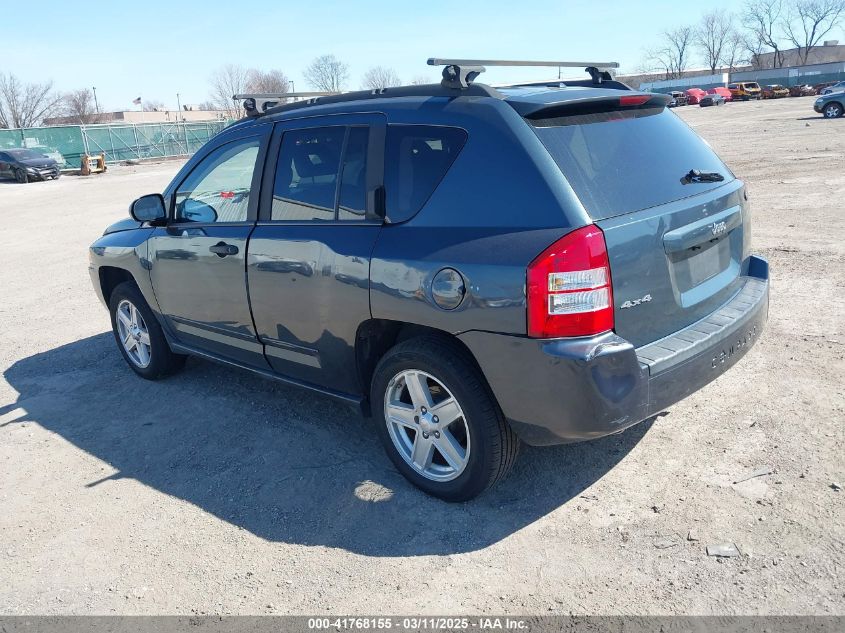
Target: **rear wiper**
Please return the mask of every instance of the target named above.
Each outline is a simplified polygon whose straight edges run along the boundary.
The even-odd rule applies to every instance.
[[[702,172],[698,170],[692,169],[681,179],[682,184],[712,182],[720,182],[724,180],[724,176],[717,172]]]

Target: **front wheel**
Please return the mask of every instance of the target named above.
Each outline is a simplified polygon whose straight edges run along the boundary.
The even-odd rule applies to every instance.
[[[119,349],[130,368],[145,379],[154,380],[174,372],[184,365],[185,357],[172,352],[159,323],[137,286],[131,282],[124,282],[117,286],[110,296],[109,305],[114,336]]]
[[[18,183],[25,184],[29,182],[29,176],[25,171],[21,169],[17,169],[15,172],[15,178]]]
[[[825,118],[833,119],[842,116],[843,112],[843,106],[837,103],[831,103],[824,107],[823,113]]]
[[[398,344],[383,357],[375,371],[371,388],[371,401],[378,434],[390,459],[404,476],[423,491],[447,501],[465,501],[473,498],[504,477],[513,465],[519,448],[519,440],[510,428],[484,379],[464,349],[454,342],[436,337],[420,337]]]

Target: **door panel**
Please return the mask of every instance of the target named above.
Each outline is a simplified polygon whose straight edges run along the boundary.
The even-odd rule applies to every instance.
[[[337,225],[258,225],[251,239],[248,266],[250,297],[257,330],[269,363],[279,373],[347,393],[357,393],[360,388],[357,380],[354,347],[358,325],[369,318],[369,265],[372,248],[381,226],[376,225]]]
[[[250,238],[247,271],[250,299],[257,332],[270,366],[279,373],[337,391],[357,394],[362,391],[356,371],[355,340],[359,324],[370,318],[369,297],[369,271],[371,254],[381,227],[381,219],[375,216],[376,190],[383,183],[384,118],[377,114],[322,117],[303,122],[288,122],[277,125],[265,171],[265,182],[260,203],[259,222]],[[337,127],[345,127],[341,160],[336,159]],[[326,188],[333,189],[334,208],[324,200]],[[327,165],[339,165],[337,176],[328,175]]]
[[[271,129],[267,126],[260,133],[232,140],[222,140],[206,149],[181,180],[168,190],[167,195],[172,201],[171,222],[167,227],[157,228],[149,241],[150,276],[159,308],[172,334],[184,344],[227,359],[265,369],[269,368],[253,324],[246,284],[246,261],[248,241],[257,217],[259,185]]]
[[[245,260],[249,235],[253,228],[252,224],[236,226],[211,224],[200,227],[172,227],[156,229],[150,242],[151,279],[160,308],[173,332],[185,344],[233,359],[262,367],[266,366],[251,318],[245,283]],[[238,253],[221,256],[209,250],[221,243],[238,248]]]

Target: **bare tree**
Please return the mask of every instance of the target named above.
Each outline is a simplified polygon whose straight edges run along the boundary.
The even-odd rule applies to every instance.
[[[198,104],[198,109],[202,111],[213,111],[218,109],[216,105],[213,101],[207,100]]]
[[[391,68],[380,66],[376,66],[371,68],[364,74],[362,87],[366,89],[379,89],[393,87],[401,85],[401,81],[397,73]]]
[[[246,92],[250,75],[250,71],[239,65],[228,64],[215,71],[210,80],[211,86],[210,100],[216,105],[217,109],[225,112],[227,117],[236,119],[243,117],[243,111],[240,105],[232,99],[233,95]]]
[[[437,83],[431,80],[430,78],[424,75],[418,75],[413,77],[411,81],[411,85],[424,85],[433,83]]]
[[[143,111],[148,112],[153,112],[164,111],[165,107],[164,103],[158,100],[148,100],[143,102]]]
[[[667,47],[649,49],[645,53],[645,58],[641,66],[641,70],[642,74],[649,74],[653,73],[658,74],[665,80],[672,79],[676,77],[674,70],[673,58],[670,51]]]
[[[806,65],[810,53],[818,44],[842,19],[845,14],[845,0],[798,0],[789,10],[783,22],[784,31],[788,39],[797,48],[801,65]]]
[[[262,93],[280,94],[289,92],[290,81],[284,72],[278,70],[262,71],[253,69],[248,71],[247,86],[247,92]]]
[[[683,26],[672,30],[663,32],[661,36],[665,43],[662,47],[647,50],[643,68],[648,72],[658,71],[666,80],[681,77],[689,62],[690,51],[694,38],[694,29],[690,26]]]
[[[732,18],[726,11],[717,9],[703,15],[694,32],[695,43],[701,50],[712,74],[716,71],[722,61],[727,43],[732,31]]]
[[[689,64],[690,50],[693,40],[693,28],[690,26],[682,26],[666,32],[665,31],[664,36],[667,40],[670,53],[673,60],[675,72],[681,76]]]
[[[743,35],[739,33],[736,29],[731,28],[723,47],[721,62],[724,67],[727,67],[729,72],[735,71],[738,66],[748,63],[749,59],[749,55],[747,55],[747,47]]]
[[[23,84],[11,73],[7,75],[0,73],[0,128],[13,128],[34,127],[41,123],[43,119],[49,116],[59,109],[61,96],[54,92],[52,82]]]
[[[754,70],[762,70],[766,67],[764,54],[767,47],[756,31],[746,31],[740,33],[740,38],[742,49],[742,56],[746,58]]]
[[[744,9],[743,22],[747,29],[754,35],[747,41],[753,46],[763,45],[773,50],[773,57],[772,68],[783,67],[784,57],[781,47],[781,35],[780,30],[783,11],[783,5],[782,0],[749,0]],[[761,65],[758,59],[757,65]]]
[[[314,59],[312,63],[306,68],[303,74],[307,82],[315,89],[328,92],[341,92],[344,88],[348,81],[349,75],[349,66],[332,55],[324,55]]]
[[[96,123],[99,117],[96,111],[93,93],[90,89],[84,88],[65,93],[62,97],[61,109],[63,116],[72,118],[73,121],[79,124],[85,124]]]

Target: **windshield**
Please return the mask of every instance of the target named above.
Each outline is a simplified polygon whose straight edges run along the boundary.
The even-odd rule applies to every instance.
[[[12,149],[5,151],[14,158],[18,160],[29,160],[33,159],[46,158],[43,154],[29,149]]]
[[[745,84],[745,88],[748,89],[754,90],[755,89],[759,89],[759,85],[756,83],[747,83],[749,84]]]
[[[671,111],[659,107],[638,110],[605,112],[531,121],[536,133],[578,196],[591,218],[599,220],[666,203],[697,194],[722,185],[734,179],[730,171],[705,142]],[[684,178],[692,170],[723,176],[723,181],[690,182]]]

